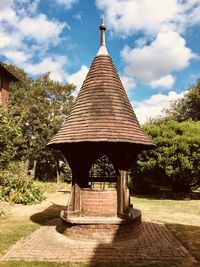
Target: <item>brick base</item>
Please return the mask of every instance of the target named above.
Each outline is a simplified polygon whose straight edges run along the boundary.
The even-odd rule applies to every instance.
[[[81,222],[81,217],[68,220],[68,219],[62,217],[65,230],[62,232],[69,237],[75,239],[85,240],[102,241],[107,241],[111,242],[129,240],[138,237],[142,231],[141,214],[139,210],[135,210],[135,217],[127,219],[122,219],[115,217],[111,218],[102,218],[98,220],[98,222],[96,218],[92,219],[91,217],[84,217]]]

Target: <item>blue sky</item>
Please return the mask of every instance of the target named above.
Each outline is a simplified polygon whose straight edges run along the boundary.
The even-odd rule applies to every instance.
[[[69,82],[75,84],[79,89],[98,50],[100,35],[99,28],[101,15],[104,15],[107,28],[106,35],[106,43],[107,49],[116,67],[138,118],[142,124],[149,117],[156,116],[173,101],[181,97],[189,86],[195,83],[200,76],[200,0],[90,0],[8,0],[0,0],[0,60],[8,63],[12,63],[23,68],[29,74],[34,77],[41,75],[46,72],[51,72],[51,78],[64,83]]]

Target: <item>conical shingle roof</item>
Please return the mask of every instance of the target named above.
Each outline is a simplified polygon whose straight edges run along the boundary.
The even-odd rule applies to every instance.
[[[140,126],[135,115],[127,96],[118,74],[115,68],[111,58],[108,54],[105,45],[105,39],[103,39],[104,43],[101,40],[101,45],[96,57],[95,57],[85,80],[78,95],[74,105],[70,113],[65,122],[59,131],[54,137],[49,144],[54,145],[64,143],[91,142],[122,142],[145,145],[153,145]],[[102,27],[101,32],[106,28]]]

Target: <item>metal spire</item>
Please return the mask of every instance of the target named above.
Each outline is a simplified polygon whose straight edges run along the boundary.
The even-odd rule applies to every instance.
[[[102,17],[101,24],[99,28],[101,32],[100,45],[100,47],[98,51],[97,56],[102,55],[108,55],[107,48],[106,50],[105,37],[105,33],[106,27],[104,21],[104,17]]]

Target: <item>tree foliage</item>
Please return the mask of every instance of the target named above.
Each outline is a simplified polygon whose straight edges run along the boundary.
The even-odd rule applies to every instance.
[[[105,178],[116,177],[116,172],[113,165],[107,155],[103,154],[97,159],[91,167],[90,171],[89,176],[94,177],[103,177]]]
[[[7,116],[4,112],[0,106],[0,169],[6,169],[10,162],[19,158],[19,149],[21,146],[23,142],[23,141],[20,124],[19,126],[11,117]]]
[[[170,179],[174,191],[179,192],[188,192],[193,187],[200,184],[200,122],[189,121],[180,123],[175,121],[171,121],[164,124],[160,124],[150,123],[145,125],[144,129],[148,135],[152,138],[157,147],[156,149],[142,153],[138,158],[136,176],[138,177],[148,177],[162,179]]]
[[[200,121],[200,80],[197,80],[197,83],[189,88],[186,92],[184,96],[173,103],[170,108],[166,111],[166,118],[172,120],[170,119],[176,120],[180,122],[185,121],[190,119],[194,121]]]
[[[20,127],[23,138],[22,144],[20,144],[19,155],[21,158],[29,160],[29,168],[35,168],[35,177],[46,180],[51,179],[59,174],[59,161],[64,160],[63,157],[59,151],[48,149],[46,146],[54,134],[58,131],[70,109],[74,100],[72,93],[75,88],[73,85],[69,84],[64,85],[58,82],[52,81],[49,77],[49,72],[36,79],[31,78],[21,69],[13,65],[7,65],[7,68],[15,74],[21,81],[17,83],[13,83],[10,87],[11,92],[10,96],[8,117],[12,118],[13,122]]]

